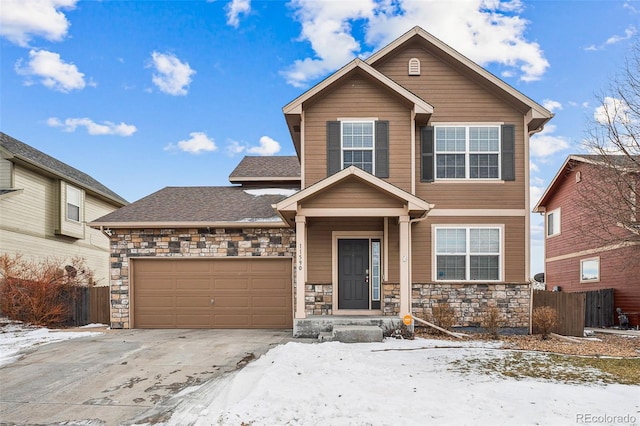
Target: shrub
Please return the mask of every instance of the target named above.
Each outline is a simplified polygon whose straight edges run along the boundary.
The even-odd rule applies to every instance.
[[[547,306],[542,307],[538,307],[533,310],[532,318],[533,332],[541,334],[541,340],[547,340],[550,334],[557,323],[557,313],[555,309]]]
[[[445,302],[436,305],[432,307],[431,321],[436,325],[446,330],[451,330],[455,322],[455,313],[453,308],[449,304]]]
[[[71,320],[72,313],[71,309],[76,293],[76,286],[86,285],[92,282],[93,274],[85,266],[84,261],[80,258],[73,258],[70,264],[60,259],[46,258],[39,262],[26,260],[20,255],[10,256],[4,253],[0,258],[0,311],[10,319],[45,326],[60,326]]]
[[[499,339],[499,330],[502,326],[504,321],[503,321],[501,313],[498,307],[492,306],[487,309],[484,313],[482,320],[482,326],[492,339]]]
[[[404,339],[413,340],[414,334],[409,327],[402,322],[398,322],[392,321],[391,323],[383,325],[383,337],[392,337],[398,339]]]

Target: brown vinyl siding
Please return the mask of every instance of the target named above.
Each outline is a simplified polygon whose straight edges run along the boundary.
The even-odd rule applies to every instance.
[[[304,169],[305,177],[305,185],[309,186],[327,177],[326,123],[341,118],[372,118],[389,121],[389,176],[388,181],[406,191],[411,191],[411,174],[409,165],[411,160],[411,134],[410,130],[411,114],[411,106],[401,100],[387,89],[356,72],[346,78],[343,82],[335,84],[325,95],[304,105],[305,111]]]
[[[501,253],[504,257],[504,273],[503,282],[516,283],[526,282],[527,278],[523,275],[525,258],[525,217],[434,217],[413,225],[412,231],[413,267],[413,282],[432,282],[433,278],[431,269],[433,256],[431,243],[432,237],[432,225],[441,225],[458,224],[466,226],[483,225],[499,225],[504,224],[504,246]]]
[[[399,208],[404,205],[398,200],[392,197],[382,195],[380,191],[361,181],[352,178],[342,182],[326,191],[324,191],[302,203],[302,208]]]
[[[307,265],[307,282],[312,283],[332,283],[332,231],[366,231],[381,232],[383,229],[383,222],[382,218],[307,218],[307,251],[306,256],[308,260]]]
[[[518,209],[527,208],[523,195],[526,185],[524,173],[525,169],[524,132],[523,115],[527,110],[519,110],[517,105],[509,104],[450,65],[414,43],[381,64],[376,64],[377,69],[434,106],[434,112],[430,119],[430,124],[446,123],[480,123],[485,122],[514,124],[516,141],[515,150],[516,172],[516,180],[498,184],[468,180],[458,183],[446,182],[420,183],[420,129],[416,128],[416,195],[443,209],[460,208],[497,208]],[[415,57],[421,61],[422,76],[408,76],[407,70],[408,60]]]

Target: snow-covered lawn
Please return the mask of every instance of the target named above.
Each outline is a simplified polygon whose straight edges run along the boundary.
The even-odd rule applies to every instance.
[[[46,328],[31,326],[16,322],[10,321],[5,318],[0,318],[0,366],[15,362],[19,357],[21,351],[26,350],[34,346],[76,338],[102,334],[98,332],[59,331]],[[91,329],[97,327],[104,327],[104,325],[98,324],[92,324],[81,328]]]
[[[174,425],[433,425],[514,425],[637,424],[640,420],[640,387],[615,384],[604,385],[598,378],[599,372],[583,371],[589,378],[587,383],[569,384],[546,379],[505,377],[481,366],[508,365],[514,356],[522,362],[530,365],[545,359],[546,355],[528,352],[523,353],[497,349],[500,343],[484,342],[452,342],[436,340],[417,339],[412,341],[390,340],[381,343],[361,344],[346,344],[334,342],[315,344],[293,342],[275,348],[237,373],[216,384],[190,389],[168,423]]]

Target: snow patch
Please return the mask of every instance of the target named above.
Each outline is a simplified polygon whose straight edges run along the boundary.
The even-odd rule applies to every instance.
[[[298,192],[298,189],[269,188],[261,188],[263,189],[258,189],[244,190],[244,192],[250,195],[256,196],[269,195],[280,195],[288,197]]]

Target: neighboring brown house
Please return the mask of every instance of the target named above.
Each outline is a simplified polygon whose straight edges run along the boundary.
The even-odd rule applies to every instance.
[[[231,175],[230,181],[243,186],[215,188],[168,188],[92,223],[112,234],[112,327],[294,327],[294,335],[317,335],[315,324],[338,318],[400,318],[409,313],[428,318],[434,306],[447,302],[454,310],[456,326],[478,326],[489,306],[498,306],[509,327],[526,329],[529,324],[530,295],[529,270],[529,136],[541,129],[552,116],[550,112],[417,26],[364,61],[357,58],[285,106],[283,110],[299,162],[299,175],[292,176],[290,159],[279,157],[246,158]],[[284,191],[295,182],[301,190],[293,194]]]
[[[627,217],[616,218],[617,211],[624,215],[625,209],[629,216],[634,215],[637,206],[628,208],[624,205],[615,206],[618,191],[614,186],[622,182],[615,177],[621,170],[612,170],[599,155],[570,155],[564,163],[533,210],[545,215],[545,279],[547,290],[553,289],[570,292],[582,292],[610,288],[614,288],[614,307],[633,314],[628,316],[632,326],[638,325],[638,315],[640,311],[640,250],[637,233],[624,229],[621,224]],[[640,180],[636,180],[636,188],[640,187]],[[631,195],[630,200],[637,198]]]

